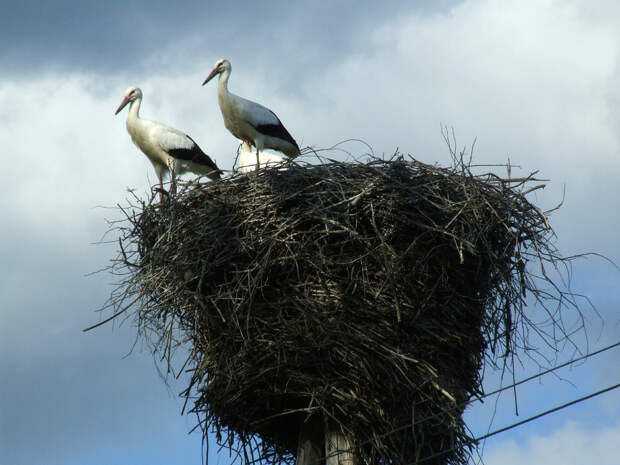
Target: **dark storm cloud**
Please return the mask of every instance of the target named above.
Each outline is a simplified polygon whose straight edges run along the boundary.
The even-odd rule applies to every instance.
[[[345,0],[334,2],[292,2],[284,1],[262,2],[206,2],[196,1],[178,2],[160,1],[104,2],[61,0],[56,2],[10,1],[1,3],[0,27],[3,39],[0,43],[0,65],[5,75],[72,69],[80,71],[112,72],[138,66],[161,53],[177,52],[190,58],[197,53],[220,55],[224,54],[283,57],[296,54],[294,46],[303,44],[305,54],[322,55],[324,60],[356,47],[354,36],[365,28],[400,12],[417,12],[427,14],[443,11],[460,2],[456,0],[427,1],[359,2]],[[191,49],[179,49],[188,39]]]

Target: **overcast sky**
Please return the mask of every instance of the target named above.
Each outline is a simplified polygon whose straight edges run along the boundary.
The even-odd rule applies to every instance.
[[[594,250],[620,263],[619,225],[620,171],[620,4],[610,0],[526,0],[514,2],[492,0],[359,2],[352,1],[246,2],[98,2],[65,0],[56,2],[0,1],[0,142],[2,146],[0,256],[0,464],[25,465],[82,464],[201,464],[200,435],[187,435],[194,419],[180,416],[179,384],[162,382],[149,353],[139,347],[127,358],[136,334],[131,326],[106,326],[85,334],[81,330],[99,319],[95,310],[106,301],[113,278],[105,272],[89,276],[115,256],[115,245],[97,245],[118,213],[109,208],[124,202],[129,187],[143,195],[156,178],[149,162],[132,144],[124,128],[126,112],[113,116],[127,86],[138,85],[145,91],[141,115],[187,131],[223,169],[231,169],[237,142],[224,128],[217,104],[215,83],[200,87],[216,60],[226,56],[232,63],[231,91],[273,108],[301,146],[327,147],[347,138],[365,139],[379,156],[399,150],[427,163],[449,164],[449,154],[440,134],[440,123],[454,128],[460,147],[476,141],[475,162],[493,164],[511,160],[523,175],[535,170],[552,182],[529,197],[544,210],[565,199],[563,207],[549,218],[558,235],[557,246],[566,255]],[[620,392],[615,391],[487,440],[482,458],[487,465],[532,463],[617,465],[620,454]],[[620,351],[615,350],[517,389],[518,417],[512,393],[469,409],[466,416],[474,435],[483,434],[620,381]],[[601,317],[585,306],[591,351],[620,340],[619,272],[602,259],[592,257],[574,262],[572,288],[590,297]],[[535,373],[533,365],[516,366],[516,379]],[[227,454],[211,452],[212,464],[229,464]],[[487,371],[487,386],[497,385],[498,374]],[[349,143],[350,152],[362,155],[366,147]],[[574,355],[569,349],[558,357],[564,361]]]

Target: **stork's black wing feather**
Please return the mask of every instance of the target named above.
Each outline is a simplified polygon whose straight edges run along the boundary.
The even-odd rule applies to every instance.
[[[219,173],[222,173],[210,157],[202,151],[200,147],[196,143],[190,136],[185,136],[194,144],[189,148],[180,148],[168,149],[169,155],[176,159],[188,161],[207,167]]]
[[[256,130],[261,133],[266,135],[284,140],[294,145],[299,150],[297,143],[286,129],[282,124],[279,125],[260,125],[256,127]]]
[[[259,132],[268,136],[278,138],[282,140],[286,141],[292,144],[299,150],[299,148],[296,142],[288,131],[280,121],[278,117],[272,111],[267,109],[274,117],[278,124],[261,124],[255,125],[248,121],[247,122],[255,128]]]

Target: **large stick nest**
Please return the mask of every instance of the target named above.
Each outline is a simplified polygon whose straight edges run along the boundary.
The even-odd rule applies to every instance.
[[[524,336],[523,304],[528,289],[538,298],[552,296],[538,289],[527,272],[528,263],[553,262],[557,259],[546,217],[524,197],[523,186],[532,178],[505,181],[493,175],[474,176],[459,159],[452,168],[441,168],[398,158],[357,163],[290,164],[286,170],[269,169],[208,183],[182,182],[179,194],[161,203],[135,201],[123,209],[129,221],[121,224],[120,253],[112,268],[125,277],[111,299],[117,313],[131,307],[139,329],[165,361],[171,362],[175,348],[184,347],[190,352],[183,366],[192,376],[184,394],[203,431],[214,431],[220,444],[238,450],[241,462],[289,463],[294,460],[301,422],[318,420],[320,427],[339,428],[358,443],[373,437],[355,450],[359,463],[407,463],[448,450],[428,463],[467,463],[471,442],[461,416],[467,403],[480,394],[482,362],[511,354]],[[384,433],[411,423],[415,425],[388,435]]]

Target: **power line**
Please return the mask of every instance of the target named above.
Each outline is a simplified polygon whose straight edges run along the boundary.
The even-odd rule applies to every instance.
[[[589,399],[613,390],[620,387],[620,383],[550,409],[515,423],[467,441],[466,444],[476,443],[480,441],[535,420],[542,417]],[[550,368],[539,373],[525,378],[508,385],[487,393],[479,398],[482,399],[499,393],[530,381],[572,364],[597,355],[620,346],[620,341],[619,341],[593,352],[589,353]],[[328,459],[342,454],[352,452],[356,449],[362,446],[412,427],[445,414],[448,410],[446,410],[436,413],[378,435],[372,437],[344,450],[337,450],[323,457],[310,465],[319,465],[323,463]],[[452,451],[457,447],[451,447],[406,465],[417,465]],[[453,408],[468,406],[469,401],[454,405]]]
[[[557,370],[620,346],[620,341],[616,342],[591,353],[586,354],[553,367],[531,376],[527,377],[509,385],[501,387],[480,397],[482,399],[499,393],[543,376]],[[357,448],[375,441],[389,436],[395,433],[411,428],[416,425],[438,417],[446,413],[446,410],[438,412],[393,429],[387,432],[374,436],[355,445],[348,449],[335,451],[318,460],[314,465],[318,465],[328,458],[334,457],[344,453],[352,452]],[[521,421],[510,427],[504,428],[472,440],[472,442],[477,442],[516,426],[523,424],[569,405],[565,405],[543,413],[531,418]],[[615,388],[619,385],[615,386],[578,400],[568,404],[576,403]],[[465,402],[452,406],[453,409],[467,406],[470,402]],[[453,448],[440,453],[446,453],[455,448]],[[428,460],[431,458],[426,458],[423,460]],[[431,457],[436,457],[436,454]]]
[[[620,346],[620,341],[593,352],[571,360],[518,381],[514,383],[497,389],[481,396],[481,399],[491,396],[525,383],[577,362],[597,355],[613,348]],[[413,422],[396,428],[392,430],[373,437],[358,444],[357,447],[367,444],[371,442],[388,436],[392,434],[409,428],[424,422],[438,417],[447,412],[445,410],[437,413],[424,417]],[[454,406],[453,408],[461,408],[467,406],[470,402],[463,402]]]
[[[469,445],[496,435],[527,423],[576,404],[611,391],[620,387],[620,383],[618,383],[590,394],[560,405],[510,425],[480,436],[468,441]],[[432,459],[450,452],[456,449],[456,447],[449,448],[408,464],[406,465],[418,465]]]
[[[585,359],[595,356],[606,351],[614,348],[620,346],[620,341],[617,342],[591,353],[585,354],[577,358],[573,359],[551,368],[543,371],[535,375],[525,378],[507,386],[499,388],[491,392],[485,394],[480,398],[485,398],[503,391],[512,388],[530,381],[536,378],[541,377],[552,372]]]

